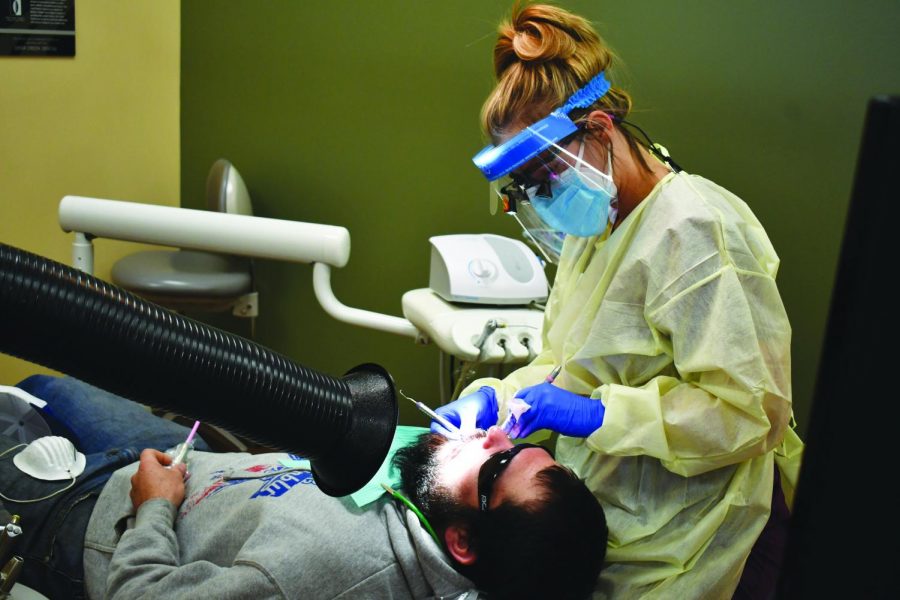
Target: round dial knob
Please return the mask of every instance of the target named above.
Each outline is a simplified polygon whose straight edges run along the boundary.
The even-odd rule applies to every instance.
[[[478,280],[489,280],[493,279],[497,276],[498,270],[495,264],[489,260],[483,259],[475,259],[469,262],[468,269],[471,275]]]

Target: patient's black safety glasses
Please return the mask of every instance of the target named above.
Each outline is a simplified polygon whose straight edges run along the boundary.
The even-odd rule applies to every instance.
[[[496,453],[489,457],[480,467],[478,477],[478,494],[479,510],[487,513],[495,482],[503,473],[517,454],[528,448],[540,448],[552,456],[549,450],[539,445],[528,443],[521,443],[511,448]]]

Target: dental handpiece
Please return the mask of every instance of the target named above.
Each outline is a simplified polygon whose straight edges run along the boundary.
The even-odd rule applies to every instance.
[[[559,365],[552,370],[545,379],[545,383],[553,383],[561,371],[562,369],[562,365]]]

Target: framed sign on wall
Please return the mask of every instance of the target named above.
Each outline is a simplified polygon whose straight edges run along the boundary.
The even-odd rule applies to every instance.
[[[0,56],[75,56],[75,0],[0,0]]]

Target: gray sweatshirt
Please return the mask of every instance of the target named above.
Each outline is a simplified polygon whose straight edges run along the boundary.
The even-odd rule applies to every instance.
[[[85,537],[85,584],[89,598],[328,598],[478,598],[472,583],[454,570],[446,556],[420,524],[415,515],[386,497],[360,510],[349,498],[335,499],[320,492],[308,471],[293,470],[278,463],[289,455],[214,454],[195,452],[190,457],[185,500],[178,509],[165,499],[143,502],[135,516],[129,495],[131,478],[138,463],[117,470],[105,487],[93,511]]]

